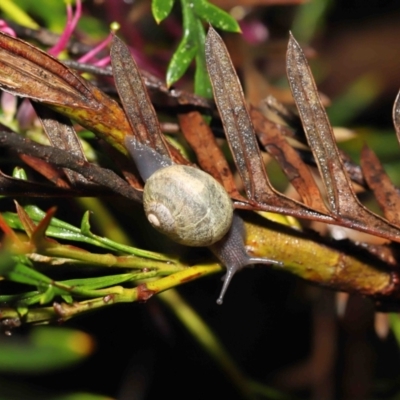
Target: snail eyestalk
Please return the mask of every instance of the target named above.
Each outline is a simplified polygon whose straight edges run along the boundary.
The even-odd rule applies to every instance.
[[[274,264],[280,266],[284,265],[282,263],[273,259],[250,257],[246,251],[244,243],[245,233],[245,229],[243,221],[237,214],[234,214],[232,224],[229,231],[222,240],[210,247],[213,252],[225,266],[227,270],[227,272],[223,279],[223,287],[217,300],[217,304],[221,305],[229,284],[236,272],[247,266],[260,263],[265,264]]]

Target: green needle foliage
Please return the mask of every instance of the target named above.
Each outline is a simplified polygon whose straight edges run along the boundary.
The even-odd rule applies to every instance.
[[[183,36],[168,66],[166,80],[168,86],[172,85],[180,79],[184,74],[194,59],[196,63],[194,86],[195,93],[204,97],[211,98],[212,94],[211,84],[207,72],[205,65],[205,52],[204,48],[205,38],[205,33],[204,22],[209,24],[218,29],[233,32],[241,32],[240,28],[236,20],[227,13],[214,5],[205,0],[181,0],[181,4],[183,20]],[[167,17],[172,10],[174,0],[152,0],[152,8],[153,16],[158,24]]]

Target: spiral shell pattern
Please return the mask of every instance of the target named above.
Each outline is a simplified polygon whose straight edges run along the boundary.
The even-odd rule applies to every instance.
[[[146,216],[153,227],[179,243],[190,246],[209,246],[221,239],[228,231],[231,225],[233,216],[233,207],[231,199],[224,188],[212,176],[197,168],[180,165],[173,165],[156,171],[147,181],[144,190],[143,199]]]

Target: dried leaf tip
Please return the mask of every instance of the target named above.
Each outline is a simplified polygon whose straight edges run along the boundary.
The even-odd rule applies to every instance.
[[[400,90],[396,97],[393,107],[392,116],[395,130],[398,142],[399,142],[400,145]]]
[[[206,38],[206,43],[210,41],[213,37],[219,37],[219,36],[214,28],[210,25],[209,26],[208,32]]]

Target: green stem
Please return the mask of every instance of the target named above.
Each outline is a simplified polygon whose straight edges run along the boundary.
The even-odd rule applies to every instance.
[[[70,246],[57,245],[55,246],[51,246],[41,249],[40,253],[46,256],[68,259],[73,263],[77,263],[81,262],[87,264],[96,265],[104,267],[112,267],[134,269],[146,269],[157,270],[163,274],[168,274],[178,272],[187,267],[185,264],[157,261],[130,255],[128,256],[116,256],[112,254],[99,254],[87,252]]]
[[[106,236],[114,241],[118,243],[129,245],[133,245],[131,238],[129,238],[123,230],[119,227],[118,223],[112,215],[100,200],[96,198],[77,198],[76,200],[82,209],[86,210],[90,210],[93,214],[94,218],[93,219],[94,223],[99,230]]]

